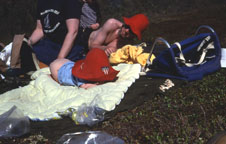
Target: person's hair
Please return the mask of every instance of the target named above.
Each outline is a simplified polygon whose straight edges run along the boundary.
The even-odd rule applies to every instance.
[[[123,24],[122,28],[123,26],[125,29],[129,29],[129,30],[131,37],[136,37],[136,35],[132,30],[130,26],[126,24]]]

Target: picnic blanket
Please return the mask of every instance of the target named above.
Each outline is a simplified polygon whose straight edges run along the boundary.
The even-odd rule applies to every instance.
[[[125,93],[135,80],[139,78],[139,73],[141,69],[140,64],[120,64],[112,68],[121,71],[117,74],[118,78],[115,82],[109,82],[89,89],[85,89],[74,86],[63,86],[54,81],[49,75],[50,73],[49,68],[44,68],[37,71],[32,75],[32,81],[27,85],[23,87],[12,90],[0,95],[0,114],[2,114],[10,109],[14,105],[18,107],[24,114],[26,116],[33,120],[47,120],[55,118],[60,118],[57,112],[65,112],[68,108],[72,108],[76,110],[78,107],[84,104],[89,105],[95,103],[97,107],[99,107],[107,111],[115,110],[116,105],[120,104],[120,103],[123,98]]]

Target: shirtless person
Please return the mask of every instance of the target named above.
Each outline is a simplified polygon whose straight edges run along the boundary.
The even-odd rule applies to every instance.
[[[141,38],[141,32],[145,29],[146,29],[149,23],[149,22],[146,16],[142,14],[138,14],[130,18],[127,18],[123,17],[125,24],[113,18],[106,21],[104,25],[99,29],[95,31],[93,31],[90,35],[88,43],[90,51],[93,51],[90,49],[103,49],[106,54],[106,59],[111,53],[116,51],[120,46],[121,45],[125,44],[126,41],[135,37],[136,35],[140,40]],[[57,81],[66,81],[70,80],[69,81],[71,85],[75,85],[74,81],[75,81],[76,78],[72,75],[72,70],[74,66],[75,66],[77,62],[73,62],[68,60],[69,59],[57,59],[51,63],[50,66],[51,73],[53,78]],[[97,85],[95,84],[82,84],[84,85],[78,86],[85,88],[89,88]],[[91,66],[95,66],[96,62],[97,61],[93,60],[91,61],[95,64]],[[98,59],[103,56],[98,55],[97,58]],[[60,82],[60,84],[65,84],[61,82]],[[79,68],[83,69],[82,67]],[[76,75],[76,73],[73,74]]]
[[[112,18],[106,21],[104,25],[99,29],[91,33],[88,41],[89,49],[96,48],[98,48],[103,49],[108,56],[119,48],[126,44],[127,44],[128,40],[130,40],[134,38],[134,36],[137,36],[139,40],[141,39],[141,35],[142,31],[146,29],[149,23],[148,18],[143,14],[139,14],[135,15],[130,18],[123,17],[124,21],[125,24],[117,20]]]

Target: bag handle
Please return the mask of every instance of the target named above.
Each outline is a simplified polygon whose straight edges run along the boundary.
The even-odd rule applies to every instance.
[[[143,69],[144,72],[147,68],[148,67],[153,63],[150,61],[151,55],[152,57],[153,51],[154,49],[156,44],[158,43],[156,42],[162,42],[169,48],[170,48],[170,44],[164,39],[160,37],[159,37],[155,39],[154,44],[153,43],[151,50],[150,48],[149,56]]]
[[[179,42],[175,42],[174,44],[178,47],[179,51],[180,51],[179,58],[175,57],[175,59],[178,63],[178,59],[179,60],[186,65],[186,66],[191,67],[195,65],[200,65],[198,64],[204,63],[204,59],[206,55],[208,49],[210,49],[214,46],[211,46],[214,44],[210,43],[204,50],[203,48],[202,54],[198,62],[196,63],[187,63],[184,56],[182,52],[182,50],[181,46]],[[196,30],[195,35],[197,35],[200,31],[201,29],[205,28],[209,30],[213,33],[215,33],[215,32],[210,26],[206,25],[202,25]],[[202,42],[199,47],[198,49],[199,51],[202,46],[203,46],[204,42]],[[210,37],[207,37],[203,40],[208,41],[209,41]]]
[[[215,33],[215,31],[213,30],[214,29],[207,25],[202,25],[199,27],[198,28],[195,33],[196,36],[199,32],[201,30],[199,29],[205,28],[209,30],[213,33]]]
[[[186,61],[184,57],[183,53],[181,49],[181,46],[179,42],[177,42],[173,43],[177,46],[180,52],[179,58],[177,57],[175,57],[176,62],[178,62],[179,59],[182,63],[188,67],[191,67],[195,65],[201,65],[199,64],[204,63],[204,60],[208,49],[211,49],[210,45],[211,46],[213,45],[209,44],[204,50],[203,48],[202,54],[198,62],[196,63],[190,63],[186,62]]]
[[[145,66],[144,66],[142,71],[146,71],[147,67],[148,67],[152,64],[150,60],[150,58],[152,54],[154,49],[157,42],[162,42],[169,48],[170,48],[170,44],[164,39],[160,37],[159,36],[156,40],[155,38],[154,44],[153,44],[151,49],[150,52],[149,56],[146,62]],[[215,33],[215,31],[210,26],[206,25],[202,25],[199,27],[198,28],[195,33],[195,35],[197,35],[201,29],[205,28],[209,30],[213,33]],[[204,51],[203,54],[201,58],[204,59],[204,58],[206,54]],[[183,56],[182,52],[181,53]],[[201,59],[200,61],[202,61]]]

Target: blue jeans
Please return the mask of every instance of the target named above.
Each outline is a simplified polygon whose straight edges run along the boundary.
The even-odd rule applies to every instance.
[[[48,65],[57,58],[58,55],[61,49],[62,45],[55,43],[46,38],[41,40],[38,43],[33,46],[33,50],[36,55],[37,59],[42,62]],[[84,47],[79,45],[74,45],[66,58],[70,60],[75,62],[76,61],[84,58]]]

